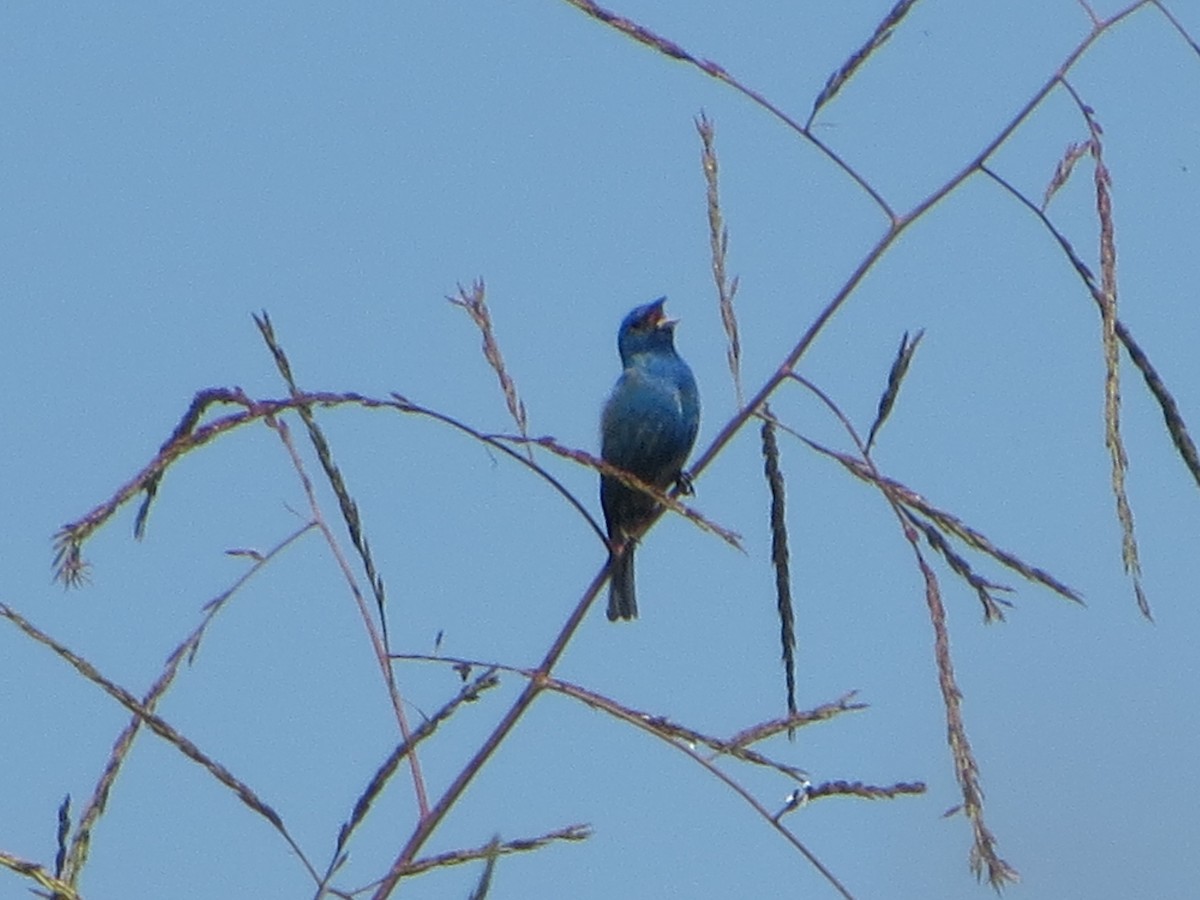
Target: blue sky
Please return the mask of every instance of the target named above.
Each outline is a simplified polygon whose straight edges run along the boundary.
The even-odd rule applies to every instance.
[[[140,696],[167,656],[249,564],[228,549],[267,550],[304,522],[305,496],[277,436],[259,424],[190,455],[167,474],[141,543],[127,507],[87,544],[92,583],[69,593],[50,581],[51,535],[109,496],[155,455],[198,389],[239,386],[256,398],[287,393],[249,316],[267,309],[303,389],[406,395],[490,432],[513,429],[470,320],[442,298],[484,277],[498,338],[536,433],[595,452],[598,411],[618,371],[615,330],[629,308],[665,293],[703,396],[702,449],[736,410],[712,280],[696,114],[714,120],[749,391],[761,385],[888,225],[860,189],[801,138],[733,91],[558,2],[359,4],[8,6],[2,17],[0,262],[4,544],[0,599]],[[1104,439],[1100,320],[1083,286],[1046,228],[994,184],[975,176],[904,234],[858,287],[800,364],[865,433],[902,332],[927,332],[874,456],[879,468],[1084,594],[1082,609],[972,556],[982,574],[1018,587],[1006,624],[982,626],[974,593],[937,562],[964,708],[1000,853],[1023,874],[1018,897],[1189,897],[1200,874],[1195,769],[1200,493],[1168,440],[1157,405],[1123,356],[1123,431],[1130,460],[1128,483],[1154,625],[1139,617],[1122,563]],[[890,802],[826,799],[789,817],[788,825],[857,897],[986,897],[966,869],[970,836],[951,766],[920,572],[887,504],[832,463],[784,436],[802,708],[854,691],[871,707],[761,748],[821,780],[926,781],[927,794]],[[589,822],[593,838],[501,860],[491,897],[836,896],[825,880],[724,786],[664,744],[564,697],[543,696],[424,849],[429,854]],[[603,548],[577,514],[523,469],[432,421],[344,408],[320,415],[388,586],[394,649],[474,658],[533,666],[603,561]],[[306,536],[232,598],[159,712],[268,801],[318,866],[371,774],[396,742],[396,726],[357,611],[325,544]],[[638,555],[641,620],[614,627],[596,605],[560,664],[561,677],[707,733],[724,736],[785,711],[762,464],[755,428],[735,439],[697,483],[696,508],[744,537],[743,555],[674,516],[662,519]],[[1103,126],[1113,190],[1121,316],[1153,360],[1194,432],[1199,426],[1200,58],[1154,8],[1143,9],[1097,42],[1070,77]],[[998,133],[1089,30],[1080,3],[1022,0],[988,9],[926,0],[821,114],[813,130],[902,211],[938,188]],[[141,734],[97,828],[81,887],[85,897],[308,897],[313,883],[275,830],[167,742]],[[0,748],[0,851],[51,865],[58,803],[84,803],[128,714],[47,650],[5,623],[0,630],[0,701],[8,724]],[[712,60],[802,120],[829,74],[870,34],[891,3],[626,4],[615,10]],[[1068,143],[1088,136],[1077,107],[1058,89],[994,156],[996,171],[1038,199]],[[383,795],[352,848],[338,887],[358,888],[384,872],[415,821],[411,782],[403,772]],[[521,689],[512,677],[447,722],[420,756],[433,795],[440,793]],[[1098,269],[1092,169],[1085,159],[1048,211],[1088,264]],[[396,675],[415,722],[457,691],[457,676],[443,665],[401,664]],[[784,387],[771,402],[780,419],[817,441],[851,449],[835,420],[800,389]],[[400,897],[467,897],[480,871],[477,863],[405,881]],[[545,454],[540,460],[598,515],[594,473]],[[769,809],[791,788],[777,776],[724,763]],[[0,896],[20,896],[31,883],[2,871]],[[1173,11],[1195,37],[1198,9],[1181,1]],[[318,497],[336,526],[336,502],[323,484]]]

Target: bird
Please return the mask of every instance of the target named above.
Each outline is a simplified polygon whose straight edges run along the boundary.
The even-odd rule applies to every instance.
[[[620,325],[617,344],[623,370],[603,408],[601,419],[601,458],[614,467],[625,471],[647,484],[664,491],[674,484],[691,488],[682,468],[696,440],[700,419],[699,393],[692,371],[673,346],[676,321],[664,313],[665,296],[652,302],[632,309]],[[634,568],[634,547],[643,529],[655,516],[660,505],[651,497],[602,472],[600,496],[608,534],[610,581],[607,617],[610,621],[635,619],[637,614]]]

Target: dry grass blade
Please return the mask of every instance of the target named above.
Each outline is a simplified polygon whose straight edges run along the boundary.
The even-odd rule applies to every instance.
[[[68,793],[64,798],[58,810],[57,821],[56,842],[55,877],[62,879],[65,862],[67,857],[68,841],[71,826],[70,811],[71,800]]]
[[[862,782],[831,781],[814,785],[807,790],[807,798],[811,800],[829,796],[853,796],[871,800],[886,799],[894,799],[901,796],[924,794],[928,787],[922,782],[900,782],[886,786],[869,785]]]
[[[55,577],[71,584],[85,578],[88,567],[81,554],[82,544],[123,505],[142,490],[145,482],[190,451],[225,433],[250,423],[271,418],[287,411],[316,407],[334,408],[349,405],[368,409],[389,408],[404,413],[426,416],[462,432],[521,463],[547,482],[574,507],[589,524],[601,542],[606,543],[604,531],[583,504],[543,468],[514,452],[512,448],[452,417],[416,403],[396,393],[386,400],[369,397],[353,392],[303,392],[287,399],[253,400],[240,391],[224,392],[235,397],[246,410],[206,424],[184,438],[171,442],[132,479],[109,498],[81,518],[63,527],[56,536]]]
[[[550,679],[545,683],[547,688],[571,697],[620,719],[636,724],[640,728],[673,743],[679,743],[694,751],[697,746],[707,747],[718,756],[727,756],[755,765],[773,769],[798,782],[807,783],[808,775],[803,769],[771,759],[747,746],[752,742],[744,737],[747,733],[768,736],[786,730],[829,719],[840,713],[865,708],[860,705],[828,704],[813,711],[796,713],[786,718],[758,724],[730,739],[720,738],[677,723],[664,716],[634,709],[582,686],[559,679]]]
[[[139,516],[143,528],[148,503],[166,469],[185,454],[224,433],[260,417],[251,411],[231,414],[197,428],[191,422],[186,430],[181,424],[155,457],[139,472],[112,495],[81,518],[62,527],[54,536],[55,550],[54,564],[55,578],[69,587],[76,587],[87,581],[89,567],[82,557],[82,547],[86,540],[123,505],[144,490],[148,493]],[[235,402],[250,409],[254,404],[239,390],[210,389],[197,395],[189,411],[216,402]]]
[[[721,755],[727,755],[749,763],[772,768],[796,780],[806,780],[806,774],[799,768],[775,761],[749,749],[749,745],[762,741],[788,730],[829,720],[843,713],[867,709],[866,704],[852,702],[856,692],[849,692],[837,700],[809,710],[795,712],[786,717],[755,724],[727,739],[705,734],[697,730],[675,723],[666,717],[628,707],[609,697],[574,683],[551,677],[544,678],[544,687],[607,713],[672,742],[681,741],[689,747],[704,746]],[[511,672],[531,680],[538,676],[534,670],[471,659],[413,654],[395,654],[394,659],[422,661],[454,666],[457,671],[478,667]]]
[[[1167,19],[1174,28],[1189,45],[1195,54],[1200,57],[1200,42],[1191,36],[1179,20],[1175,17],[1161,0],[1152,0],[1153,4]]]
[[[995,839],[983,820],[983,793],[980,786],[978,768],[966,734],[961,711],[962,696],[954,674],[945,611],[936,577],[922,554],[916,529],[910,524],[912,516],[902,495],[908,494],[913,501],[921,499],[906,488],[881,476],[850,422],[835,403],[819,388],[794,373],[793,378],[817,395],[841,421],[862,454],[861,460],[830,450],[789,429],[785,429],[815,450],[837,460],[858,477],[874,485],[882,491],[902,526],[904,535],[911,547],[925,583],[925,599],[935,637],[935,659],[947,725],[947,735],[956,774],[964,799],[963,808],[967,811],[974,837],[969,858],[970,869],[980,878],[985,870],[989,881],[998,891],[1004,884],[1019,879],[1016,871],[996,853]],[[789,806],[803,802],[803,796],[789,798]]]
[[[935,656],[947,723],[947,733],[956,775],[963,795],[963,808],[971,824],[974,838],[970,856],[970,867],[977,878],[983,878],[986,870],[987,881],[997,890],[1007,883],[1019,880],[1018,873],[997,854],[994,837],[983,819],[983,792],[980,785],[978,767],[965,731],[961,710],[962,694],[956,682],[950,650],[945,611],[935,575],[922,556],[914,538],[913,548],[925,582],[925,596],[935,636]]]
[[[702,112],[694,122],[702,143],[702,165],[707,188],[707,209],[710,237],[712,273],[717,290],[722,323],[727,337],[727,359],[734,384],[738,407],[745,405],[741,374],[741,348],[738,324],[733,304],[738,286],[738,278],[728,281],[726,273],[726,259],[728,247],[728,231],[724,224],[720,206],[718,184],[718,161],[714,147],[715,129],[710,119]]]
[[[161,477],[165,470],[192,451],[235,429],[303,405],[333,407],[344,405],[354,405],[370,408],[394,405],[353,393],[310,393],[302,395],[300,400],[287,399],[252,400],[239,389],[212,388],[201,392],[196,396],[217,399],[244,407],[243,411],[226,415],[188,431],[177,427],[175,436],[167,441],[156,455],[131,479],[120,487],[108,498],[80,518],[63,526],[54,536],[55,554],[54,560],[55,578],[68,586],[76,586],[87,579],[88,565],[82,558],[82,545],[124,505]]]
[[[873,447],[878,432],[892,411],[902,383],[917,348],[924,335],[924,330],[920,330],[910,341],[908,332],[904,333],[900,346],[889,373],[886,387],[879,402],[876,417],[869,432],[866,444],[866,453]]]
[[[899,797],[924,794],[928,787],[922,782],[900,782],[885,786],[869,785],[859,781],[851,782],[840,780],[824,782],[818,785],[807,785],[792,792],[789,796],[786,804],[774,818],[778,821],[788,814],[808,805],[809,801],[834,796],[852,796],[870,800],[895,799]]]
[[[30,879],[49,893],[50,900],[81,900],[80,896],[73,887],[51,874],[41,865],[2,851],[0,851],[0,866]]]
[[[665,38],[629,19],[621,16],[589,0],[566,0],[573,6],[590,16],[614,28],[627,36],[672,58],[703,66],[710,66],[717,72],[724,71],[713,63],[699,60],[676,43]]]
[[[652,497],[665,507],[683,516],[703,530],[718,536],[731,546],[743,551],[740,535],[710,520],[691,507],[681,502],[674,496],[649,485],[632,475],[584,451],[564,446],[551,437],[528,438],[510,435],[487,435],[489,439],[519,443],[534,443],[561,457],[569,459],[616,479],[632,489],[641,491]]]
[[[339,830],[335,853],[335,859],[342,854],[350,837],[365,818],[373,803],[397,769],[400,763],[417,744],[431,736],[442,722],[446,720],[464,703],[475,701],[485,691],[500,684],[493,666],[461,688],[459,693],[413,731],[411,739],[398,745],[380,766],[356,802],[350,817]]]
[[[832,719],[844,713],[861,711],[868,708],[867,704],[854,701],[858,691],[850,691],[833,701],[810,709],[792,713],[787,716],[755,724],[726,739],[706,736],[696,731],[669,723],[663,736],[684,738],[690,743],[706,745],[713,749],[729,753],[767,739],[788,730]],[[631,709],[610,698],[575,684],[555,678],[547,678],[545,684],[546,689],[557,691],[622,719],[633,720],[641,727],[657,730],[666,720],[661,717]],[[434,656],[423,654],[393,654],[392,659],[427,662],[452,666],[459,674],[478,668],[510,672],[532,680],[536,674],[534,670],[487,661],[448,656]]]
[[[217,388],[211,388],[197,392],[173,433],[160,448],[160,455],[166,454],[174,444],[184,444],[195,430],[200,420],[212,405],[222,403],[242,405],[244,398],[240,391]],[[144,482],[142,486],[145,496],[135,519],[135,537],[141,539],[144,535],[147,518],[166,468],[158,471]]]
[[[1185,422],[1174,398],[1146,354],[1119,317],[1114,325],[1117,335],[1159,405],[1173,443],[1195,481],[1200,487],[1200,454],[1190,436]],[[1054,225],[1042,210],[997,173],[986,167],[981,167],[985,173],[1037,216],[1054,237],[1090,293],[1099,310],[1104,303],[1100,288],[1092,272],[1079,256],[1070,242]]]
[[[1091,151],[1090,141],[1070,143],[1057,165],[1054,173],[1044,192],[1041,208],[1044,212],[1052,198],[1068,181],[1077,162]]]
[[[719,768],[712,760],[699,754],[693,745],[707,743],[735,755],[738,748],[733,742],[705,736],[680,726],[664,725],[664,719],[630,709],[590,690],[550,677],[545,663],[536,670],[524,669],[471,659],[410,654],[398,654],[393,658],[423,661],[452,666],[458,671],[479,666],[494,667],[522,675],[530,681],[530,690],[537,690],[538,686],[567,695],[666,741],[672,748],[686,755],[737,794],[818,870],[842,897],[853,900],[852,896],[838,880],[805,845],[740,784]],[[828,719],[840,713],[863,707],[849,702],[849,693],[836,702],[776,723],[764,723],[742,733],[778,733],[792,726]],[[801,770],[765,759],[755,753],[756,759],[740,756],[748,761],[764,760],[762,764],[772,767],[805,785],[810,782]],[[375,896],[382,899],[391,889],[392,879],[388,877]],[[589,589],[588,596],[593,597],[603,581],[597,578]]]
[[[544,681],[554,669],[607,580],[609,567],[603,565],[585,589],[544,655],[541,662],[524,688],[468,761],[459,771],[427,814],[422,816],[383,877],[376,883],[372,900],[386,900],[395,890],[406,868],[414,862],[417,853],[484,766],[502,744],[544,689]]]
[[[1100,305],[1102,342],[1105,367],[1105,443],[1110,455],[1110,479],[1122,533],[1122,559],[1125,570],[1132,578],[1138,608],[1147,619],[1153,618],[1141,581],[1141,570],[1132,514],[1126,490],[1126,475],[1128,459],[1120,432],[1120,409],[1121,399],[1119,375],[1120,361],[1117,321],[1118,296],[1116,274],[1116,251],[1111,192],[1111,176],[1103,158],[1103,131],[1092,108],[1084,103],[1070,82],[1064,78],[1062,82],[1080,109],[1091,133],[1089,148],[1094,164],[1094,181],[1097,213],[1100,226],[1099,254],[1101,278],[1098,299]]]
[[[764,471],[771,495],[770,524],[772,539],[772,561],[775,571],[777,610],[780,622],[781,653],[785,671],[787,708],[790,715],[797,712],[795,697],[795,666],[796,634],[790,577],[785,485],[779,462],[779,449],[773,420],[768,407],[763,418],[761,430]],[[789,737],[794,737],[794,730],[789,729]]]
[[[967,582],[976,592],[982,605],[985,623],[1005,620],[1002,606],[1011,606],[1010,602],[994,596],[991,591],[1012,591],[1010,587],[991,582],[974,572],[969,563],[950,546],[940,531],[931,523],[921,519],[906,509],[905,513],[908,521],[922,531],[932,549],[944,558],[954,573]]]
[[[465,850],[457,850],[431,857],[415,860],[405,868],[404,875],[413,875],[436,868],[456,865],[490,857],[537,850],[552,843],[561,842],[576,842],[586,840],[592,836],[591,826],[584,824],[575,824],[532,838],[519,839],[497,843],[496,839],[481,847]]]
[[[80,818],[62,870],[63,878],[72,885],[76,885],[89,855],[91,835],[96,823],[104,813],[111,790],[132,746],[143,720],[141,715],[134,713],[130,721],[118,736],[93,793]],[[218,611],[245,583],[285,549],[313,528],[309,522],[264,554],[259,554],[252,566],[225,591],[205,604],[201,622],[169,655],[162,672],[140,702],[146,710],[153,712],[173,682],[183,661],[193,662],[203,637]]]
[[[933,506],[920,495],[898,482],[879,474],[859,460],[826,447],[791,430],[783,429],[819,453],[837,461],[858,478],[883,490],[890,499],[923,515],[944,532],[960,540],[1029,580],[1048,588],[1066,599],[1083,604],[1083,599],[1077,592],[1041,568],[1026,563],[1015,555],[997,546],[983,534],[951,514]]]
[[[54,555],[52,563],[55,581],[61,582],[65,588],[79,588],[91,582],[90,565],[82,556],[82,547],[87,535],[77,535],[68,531],[69,526],[65,526],[54,535]]]
[[[756,724],[735,734],[724,744],[730,747],[744,747],[760,742],[783,732],[818,722],[826,721],[844,713],[864,710],[868,708],[867,704],[853,701],[858,692],[852,690],[835,701],[804,711],[794,712],[785,717]]]
[[[236,794],[243,804],[267,820],[285,840],[317,883],[319,877],[299,846],[287,830],[279,814],[259,798],[251,788],[206,754],[173,727],[150,710],[128,691],[104,676],[90,663],[35,627],[27,620],[5,604],[0,603],[0,616],[9,620],[28,636],[47,647],[69,664],[83,677],[100,687],[129,711],[137,716],[153,731],[185,756],[205,769],[217,780]]]
[[[473,284],[469,293],[460,283],[457,296],[445,298],[451,303],[464,309],[481,332],[483,352],[486,360],[497,376],[510,414],[521,436],[527,436],[528,430],[526,408],[519,396],[514,382],[508,372],[495,337],[494,328],[487,303],[484,280],[480,279]],[[532,452],[527,445],[527,452]]]
[[[703,767],[737,794],[768,823],[778,831],[830,884],[842,897],[853,900],[853,896],[829,869],[791,832],[782,825],[778,815],[773,815],[739,783],[717,766],[712,759],[699,755],[694,744],[711,742],[708,746],[719,745],[721,752],[726,752],[740,759],[772,767],[800,783],[802,788],[810,785],[808,775],[802,770],[766,759],[759,754],[666,722],[663,718],[636,712],[588,690],[556,680],[546,686],[577,698],[666,741],[674,749],[684,754]]]
[[[735,745],[726,740],[700,732],[674,722],[664,716],[628,710],[641,719],[647,729],[662,737],[675,741],[682,741],[693,749],[698,746],[705,746],[715,752],[711,759],[728,756],[750,764],[773,769],[798,782],[807,783],[809,776],[805,770],[799,767],[777,761],[747,747]]]
[[[298,476],[308,501],[315,525],[319,529],[340,569],[357,607],[380,670],[402,738],[411,743],[411,735],[404,708],[388,657],[389,648],[384,583],[376,569],[362,526],[357,507],[334,460],[327,440],[317,424],[311,406],[297,386],[284,350],[277,340],[268,315],[264,312],[261,317],[255,316],[254,321],[274,358],[278,369],[286,383],[297,412],[304,424],[327,479],[336,497],[352,542],[363,565],[375,599],[380,624],[377,630],[349,564],[325,519],[300,456],[293,443],[286,422],[272,415],[266,417],[267,424],[278,434]],[[414,751],[407,755],[418,807],[422,818],[429,812],[427,793],[418,757]]]
[[[1027,563],[1017,556],[997,546],[986,536],[951,514],[931,505],[919,495],[892,479],[885,479],[886,484],[903,504],[923,514],[945,532],[959,539],[1030,581],[1037,583],[1074,602],[1083,604],[1083,600],[1079,593],[1041,568]]]
[[[89,803],[85,809],[65,860],[64,879],[72,884],[77,883],[90,851],[90,839],[95,825],[104,813],[111,790],[133,745],[134,739],[140,728],[142,719],[135,713],[131,720],[120,733],[113,746]],[[153,709],[152,703],[147,709]]]
[[[1100,220],[1101,293],[1105,300],[1102,309],[1102,329],[1105,363],[1105,399],[1106,445],[1110,451],[1111,465],[1111,481],[1122,531],[1122,558],[1126,572],[1131,575],[1139,608],[1147,618],[1151,618],[1151,611],[1141,583],[1141,570],[1132,514],[1127,495],[1125,478],[1128,460],[1120,432],[1119,352],[1116,331],[1117,312],[1116,253],[1111,201],[1111,177],[1101,155],[1099,138],[1092,142],[1094,147],[1097,209]]]
[[[385,649],[388,645],[385,586],[381,575],[377,571],[366,539],[357,505],[350,495],[344,479],[334,460],[327,440],[316,422],[310,405],[302,401],[305,395],[298,389],[285,353],[276,338],[268,314],[264,311],[261,315],[253,317],[261,335],[271,352],[281,375],[287,384],[297,412],[304,424],[330,486],[338,500],[341,512],[352,543],[362,562],[376,602]]]
[[[1188,431],[1187,426],[1172,395],[1148,357],[1119,319],[1116,324],[1117,334],[1134,364],[1140,371],[1147,386],[1159,404],[1172,442],[1196,482],[1200,487],[1200,455]]]
[[[773,116],[787,127],[816,147],[822,154],[854,181],[892,221],[896,217],[890,205],[868,181],[827,145],[813,135],[807,127],[793,118],[759,92],[747,86],[732,76],[720,65],[710,60],[694,56],[677,43],[661,36],[631,20],[616,14],[591,0],[564,0],[569,4],[595,20],[612,28],[622,34],[671,58],[694,66],[707,75],[727,85]]]
[[[863,456],[859,459],[832,450],[775,421],[775,425],[823,455],[836,460],[858,478],[879,488],[891,504],[898,516],[922,529],[933,548],[945,557],[954,572],[965,579],[978,594],[984,607],[986,621],[1003,619],[1001,604],[1010,605],[991,595],[990,590],[1010,590],[975,574],[968,563],[950,547],[937,529],[941,529],[994,558],[1020,574],[1077,602],[1083,603],[1078,594],[1041,569],[1027,565],[1017,557],[995,546],[983,535],[967,526],[955,517],[932,506],[922,497],[903,485],[880,474],[852,424],[834,401],[817,386],[803,377],[793,373],[791,377],[817,396],[841,422]],[[912,516],[913,508],[937,522],[935,527]]]
[[[819,785],[809,784],[795,790],[789,795],[786,804],[774,817],[777,822],[786,815],[808,805],[810,801],[830,796],[854,796],[869,800],[892,799],[906,795],[916,795],[925,793],[928,787],[922,782],[900,782],[887,786],[868,785],[862,782],[849,782],[840,780],[825,782]]]
[[[309,505],[314,524],[324,539],[340,571],[358,611],[385,685],[402,738],[409,742],[411,735],[404,707],[388,657],[386,629],[381,635],[372,617],[348,560],[329,527],[317,499],[303,461],[290,436],[290,430],[283,418],[269,417],[266,422],[277,434],[296,472]],[[417,754],[413,751],[408,756],[417,804],[421,817],[428,813],[427,794]],[[382,600],[382,584],[380,583],[376,596]],[[385,623],[382,606],[379,610],[381,623]]]
[[[553,487],[588,523],[602,544],[607,547],[607,535],[583,503],[545,469],[530,459],[518,454],[503,441],[522,443],[532,440],[524,437],[516,438],[506,435],[494,436],[486,434],[448,415],[415,403],[399,394],[392,393],[392,403],[386,404],[402,412],[429,417],[467,435],[505,455],[528,468]]]
[[[810,128],[819,110],[834,97],[870,56],[888,40],[896,28],[916,3],[916,0],[899,0],[878,25],[868,40],[844,62],[842,66],[830,76],[822,90],[815,100],[805,128]]]
[[[469,896],[468,900],[485,900],[490,891],[493,876],[501,844],[498,833],[487,846],[484,858],[486,863],[477,883]]]
[[[426,416],[456,429],[525,465],[550,485],[580,513],[602,543],[607,543],[604,531],[585,506],[546,470],[513,451],[510,447],[451,417],[415,403],[396,393],[386,400],[369,397],[353,392],[305,392],[286,399],[253,400],[239,390],[213,388],[200,393],[243,406],[245,410],[219,418],[169,440],[152,460],[108,498],[80,518],[63,526],[55,535],[54,578],[69,587],[76,587],[87,581],[90,565],[83,559],[82,549],[87,540],[125,504],[144,490],[146,486],[186,454],[237,428],[293,410],[355,406],[367,409],[390,408],[401,412]],[[376,577],[372,588],[382,589],[381,581]]]

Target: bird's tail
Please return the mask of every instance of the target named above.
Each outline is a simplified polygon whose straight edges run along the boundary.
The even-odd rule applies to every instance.
[[[637,617],[637,610],[634,574],[634,541],[627,541],[622,553],[614,554],[611,561],[611,575],[607,615],[609,621],[624,620],[631,620]]]

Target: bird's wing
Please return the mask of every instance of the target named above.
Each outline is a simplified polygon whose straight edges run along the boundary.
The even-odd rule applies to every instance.
[[[685,419],[680,387],[670,380],[648,374],[635,368],[629,368],[621,375],[604,409],[602,417],[602,456],[608,462],[633,473],[651,483],[664,484],[675,478],[694,438],[694,429]]]

